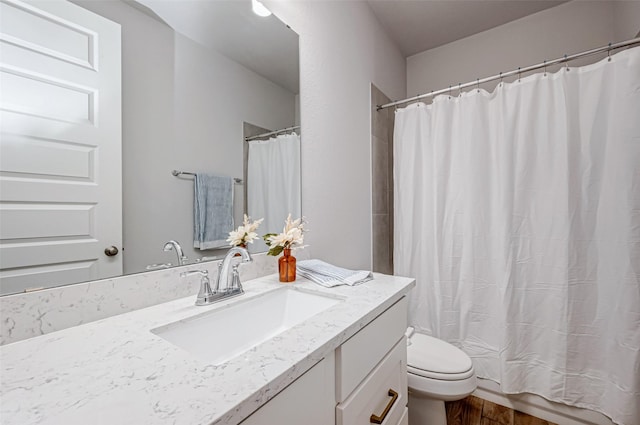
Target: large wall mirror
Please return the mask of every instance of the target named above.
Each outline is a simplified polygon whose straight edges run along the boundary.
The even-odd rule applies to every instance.
[[[95,180],[121,182],[120,208],[106,217],[106,221],[122,221],[121,242],[114,243],[121,266],[118,270],[99,274],[88,255],[90,243],[75,245],[79,258],[59,256],[65,244],[92,240],[97,218],[90,205],[59,189],[81,178],[55,175],[59,150],[73,150],[75,156],[92,160],[101,152],[86,153],[82,144],[68,142],[58,135],[42,133],[36,135],[15,135],[15,128],[2,128],[2,164],[0,171],[2,185],[0,241],[0,295],[9,294],[180,265],[175,250],[163,250],[169,240],[179,241],[188,264],[215,259],[227,252],[225,248],[204,250],[194,247],[194,173],[207,173],[234,178],[233,199],[234,228],[241,224],[244,212],[252,213],[254,220],[271,214],[270,207],[258,207],[259,191],[274,185],[263,186],[265,178],[250,168],[251,142],[262,147],[277,138],[289,140],[293,132],[300,141],[298,35],[275,16],[260,17],[253,12],[250,0],[185,1],[181,0],[73,0],[67,6],[82,8],[121,25],[121,95],[122,117],[121,165],[100,169]],[[58,47],[81,39],[85,34],[73,26],[59,23],[29,9],[24,3],[2,0],[0,49],[4,60],[19,60],[27,54],[43,52],[42,59],[31,61],[56,73],[62,61],[56,58]],[[56,123],[55,113],[46,111],[65,108],[64,92],[60,98],[39,98],[29,93],[36,79],[23,77],[42,73],[21,71],[22,65],[3,65],[3,92],[0,113],[6,118],[39,106],[43,111],[36,119]],[[56,190],[46,191],[45,201],[26,200],[11,184],[31,184],[32,180],[56,182]],[[284,177],[297,207],[288,209],[300,214],[299,145],[295,160],[299,172]],[[282,231],[283,221],[276,219],[259,229],[259,234]],[[109,256],[110,241],[92,247],[94,257]],[[253,253],[266,249],[264,243],[251,246]],[[34,25],[31,35],[19,21]],[[37,84],[48,84],[47,77],[38,77]],[[46,171],[35,170],[36,164],[45,164]],[[56,91],[73,85],[58,83]],[[63,59],[75,54],[70,47]],[[78,65],[68,58],[64,66]],[[67,81],[59,76],[50,81]],[[59,200],[51,198],[60,190]],[[100,92],[101,100],[110,93]],[[64,3],[56,0],[42,3]]]

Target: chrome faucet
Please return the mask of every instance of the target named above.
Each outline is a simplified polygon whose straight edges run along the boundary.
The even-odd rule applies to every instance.
[[[183,265],[187,263],[188,259],[184,254],[181,246],[178,241],[173,240],[169,240],[164,246],[163,250],[166,252],[173,250],[175,250],[178,258],[178,263],[179,265]]]
[[[191,270],[193,271],[184,272],[180,274],[181,277],[185,277],[197,274],[201,275],[201,283],[200,287],[195,304],[198,306],[206,305],[210,304],[215,301],[214,297],[216,293],[211,289],[210,282],[208,275],[208,270]]]
[[[219,265],[217,282],[215,287],[222,291],[221,285],[224,284],[224,292],[229,293],[234,292],[234,294],[240,294],[244,292],[240,281],[238,268],[241,263],[247,263],[252,261],[252,258],[249,252],[244,248],[235,246],[231,248],[224,257],[223,261]],[[231,264],[232,259],[237,255],[235,254],[240,254],[241,258],[240,262],[232,266],[232,276],[231,283],[229,283],[229,272],[228,270]]]
[[[238,269],[241,263],[252,262],[251,256],[246,249],[239,247],[233,247],[228,252],[218,267],[218,276],[215,284],[212,289],[207,270],[194,270],[181,273],[180,276],[185,277],[197,274],[201,275],[201,284],[195,304],[199,306],[211,304],[217,301],[238,295],[240,295],[244,293],[240,279]],[[241,260],[233,265],[230,264],[237,253],[241,256]],[[229,270],[230,266],[232,270],[231,275],[231,281],[229,284]]]

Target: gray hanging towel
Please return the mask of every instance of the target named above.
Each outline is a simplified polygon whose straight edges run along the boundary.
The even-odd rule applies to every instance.
[[[233,186],[234,182],[232,177],[223,176],[201,173],[197,173],[195,177],[194,190],[194,247],[203,250],[217,248],[228,247],[228,233],[234,228],[233,213]]]

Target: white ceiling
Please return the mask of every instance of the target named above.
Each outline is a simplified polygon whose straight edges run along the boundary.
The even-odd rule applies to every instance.
[[[251,10],[250,0],[215,0],[211,1],[193,0],[169,1],[165,0],[125,0],[166,23],[177,31],[199,43],[215,50],[294,93],[299,93],[298,35],[273,15],[265,18],[256,16]],[[489,29],[560,4],[568,0],[366,0],[387,33],[406,57]]]
[[[397,45],[406,57],[492,28],[560,4],[566,1],[532,0],[381,0],[366,0],[389,36]]]
[[[266,17],[260,17],[251,12],[251,0],[217,0],[213,1],[191,0],[136,0],[138,8],[164,22],[178,32],[204,46],[214,50],[250,69],[295,94],[299,93],[299,66],[298,35],[273,15]]]

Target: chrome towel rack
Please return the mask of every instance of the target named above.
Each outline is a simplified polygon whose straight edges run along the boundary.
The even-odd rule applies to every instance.
[[[195,173],[182,171],[176,170],[172,170],[171,173],[172,175],[177,177],[183,175],[195,176],[197,174]],[[233,179],[236,184],[243,184],[243,180],[239,178],[235,178]]]

